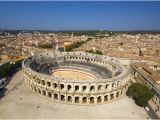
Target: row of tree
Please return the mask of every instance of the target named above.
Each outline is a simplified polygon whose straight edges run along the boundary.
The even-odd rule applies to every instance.
[[[98,54],[99,55],[103,55],[102,51],[98,50],[95,51],[91,49],[92,50],[86,50],[87,53]]]
[[[73,44],[66,46],[65,49],[67,52],[74,50],[73,49],[81,47],[81,46],[91,40],[92,39],[88,39],[85,41],[79,41]]]
[[[15,64],[10,64],[10,62],[8,62],[6,63],[1,66],[0,67],[0,79],[4,78],[9,76],[18,69],[21,68],[22,64],[22,61],[24,60],[18,60],[20,61],[16,61]]]
[[[44,48],[53,48],[53,45],[51,44],[42,44],[44,45],[40,45],[39,47]]]

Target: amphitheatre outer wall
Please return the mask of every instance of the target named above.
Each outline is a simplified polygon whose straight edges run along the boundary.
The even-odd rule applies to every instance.
[[[43,74],[31,69],[31,67],[24,63],[29,59],[33,60],[33,56],[24,60],[22,65],[23,67],[24,78],[24,82],[27,88],[31,90],[35,94],[47,99],[57,102],[69,104],[84,105],[89,105],[102,104],[114,101],[119,99],[124,96],[125,96],[127,90],[130,84],[130,74],[128,69],[127,69],[121,64],[114,60],[110,59],[111,58],[106,59],[106,55],[104,58],[103,56],[86,53],[80,52],[45,52],[39,54],[35,57],[37,61],[42,57],[47,59],[56,58],[57,61],[62,62],[65,60],[63,59],[70,61],[78,61],[84,63],[88,62],[94,64],[108,68],[112,73],[112,77],[106,78],[107,79],[98,78],[95,80],[69,80],[62,78],[58,78],[51,75]],[[89,72],[91,70],[87,70],[87,68],[82,68]],[[117,75],[115,74],[120,71],[120,74]]]

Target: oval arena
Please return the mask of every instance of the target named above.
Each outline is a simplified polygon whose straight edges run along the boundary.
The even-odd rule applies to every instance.
[[[28,58],[23,61],[24,83],[31,91],[40,96],[53,101],[58,102],[69,104],[86,105],[104,104],[118,99],[124,96],[130,84],[130,79],[129,70],[127,69],[121,64],[115,60],[105,56],[97,55],[88,53],[80,52],[43,52]]]

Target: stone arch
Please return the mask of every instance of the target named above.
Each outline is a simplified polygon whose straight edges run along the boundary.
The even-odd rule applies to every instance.
[[[116,94],[116,98],[120,97],[119,96],[119,90]]]
[[[37,80],[36,80],[39,85],[40,83],[40,78],[37,77]]]
[[[112,87],[115,87],[115,83],[112,83]]]
[[[41,94],[41,89],[38,88],[38,93]]]
[[[105,87],[105,89],[108,89],[109,85],[110,84],[106,84]]]
[[[56,89],[57,87],[57,83],[53,83],[53,88]]]
[[[61,101],[65,101],[65,96],[63,95],[60,96]]]
[[[121,96],[123,93],[123,89],[121,89]]]
[[[90,97],[90,103],[94,103],[94,97]]]
[[[101,91],[102,89],[102,85],[98,85],[98,91]]]
[[[87,97],[83,97],[82,99],[82,103],[87,103]]]
[[[47,85],[49,87],[51,87],[51,84],[48,80]]]
[[[70,96],[68,96],[68,102],[72,102],[72,97]]]
[[[110,96],[110,100],[113,100],[114,98],[114,93],[111,93]]]
[[[31,89],[33,90],[33,85],[31,85]]]
[[[60,84],[60,89],[63,90],[64,88],[64,84]]]
[[[75,103],[79,103],[79,97],[77,97],[79,96],[75,97]]]
[[[108,101],[108,95],[105,95],[104,98],[104,102]]]
[[[100,95],[97,99],[97,103],[101,103],[102,101],[102,99]]]
[[[37,89],[34,85],[34,91],[37,92]]]
[[[78,91],[79,90],[79,86],[77,84],[75,87],[75,91]]]
[[[120,81],[118,81],[117,84],[117,86],[120,86]]]
[[[42,85],[45,85],[45,81],[43,79],[42,81]]]
[[[93,91],[95,91],[95,86],[91,86],[90,89],[91,93]]]
[[[71,85],[68,85],[67,88],[68,91],[70,91],[72,87]]]
[[[42,91],[43,96],[46,96],[46,92],[47,91],[43,90]]]
[[[88,90],[87,89],[87,86],[83,86],[82,89],[84,91]]]
[[[56,93],[54,93],[54,99],[57,100],[58,100],[58,94]]]
[[[48,92],[48,97],[51,98],[52,98],[52,93],[50,92]]]

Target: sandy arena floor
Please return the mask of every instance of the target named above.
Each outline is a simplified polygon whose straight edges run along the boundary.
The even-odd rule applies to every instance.
[[[123,119],[146,119],[147,115],[144,109],[136,105],[133,100],[127,97],[125,97],[117,101],[110,103],[102,105],[88,106],[80,106],[55,103],[42,98],[36,95],[31,92],[24,86],[22,76],[22,71],[20,71],[14,76],[12,80],[7,87],[8,91],[4,93],[6,94],[5,95],[0,101],[0,119],[5,119],[3,118],[12,119],[24,119],[22,118],[35,119],[57,118],[70,119],[79,119],[77,118],[86,119],[92,119],[90,118],[99,119],[107,119],[105,118],[114,119],[118,118]]]
[[[59,69],[55,71],[54,70],[54,74],[53,72],[54,76],[62,78],[65,78],[69,80],[77,80],[75,79],[80,80],[94,80],[97,78],[95,76],[88,73],[86,73],[82,71],[70,69]]]

